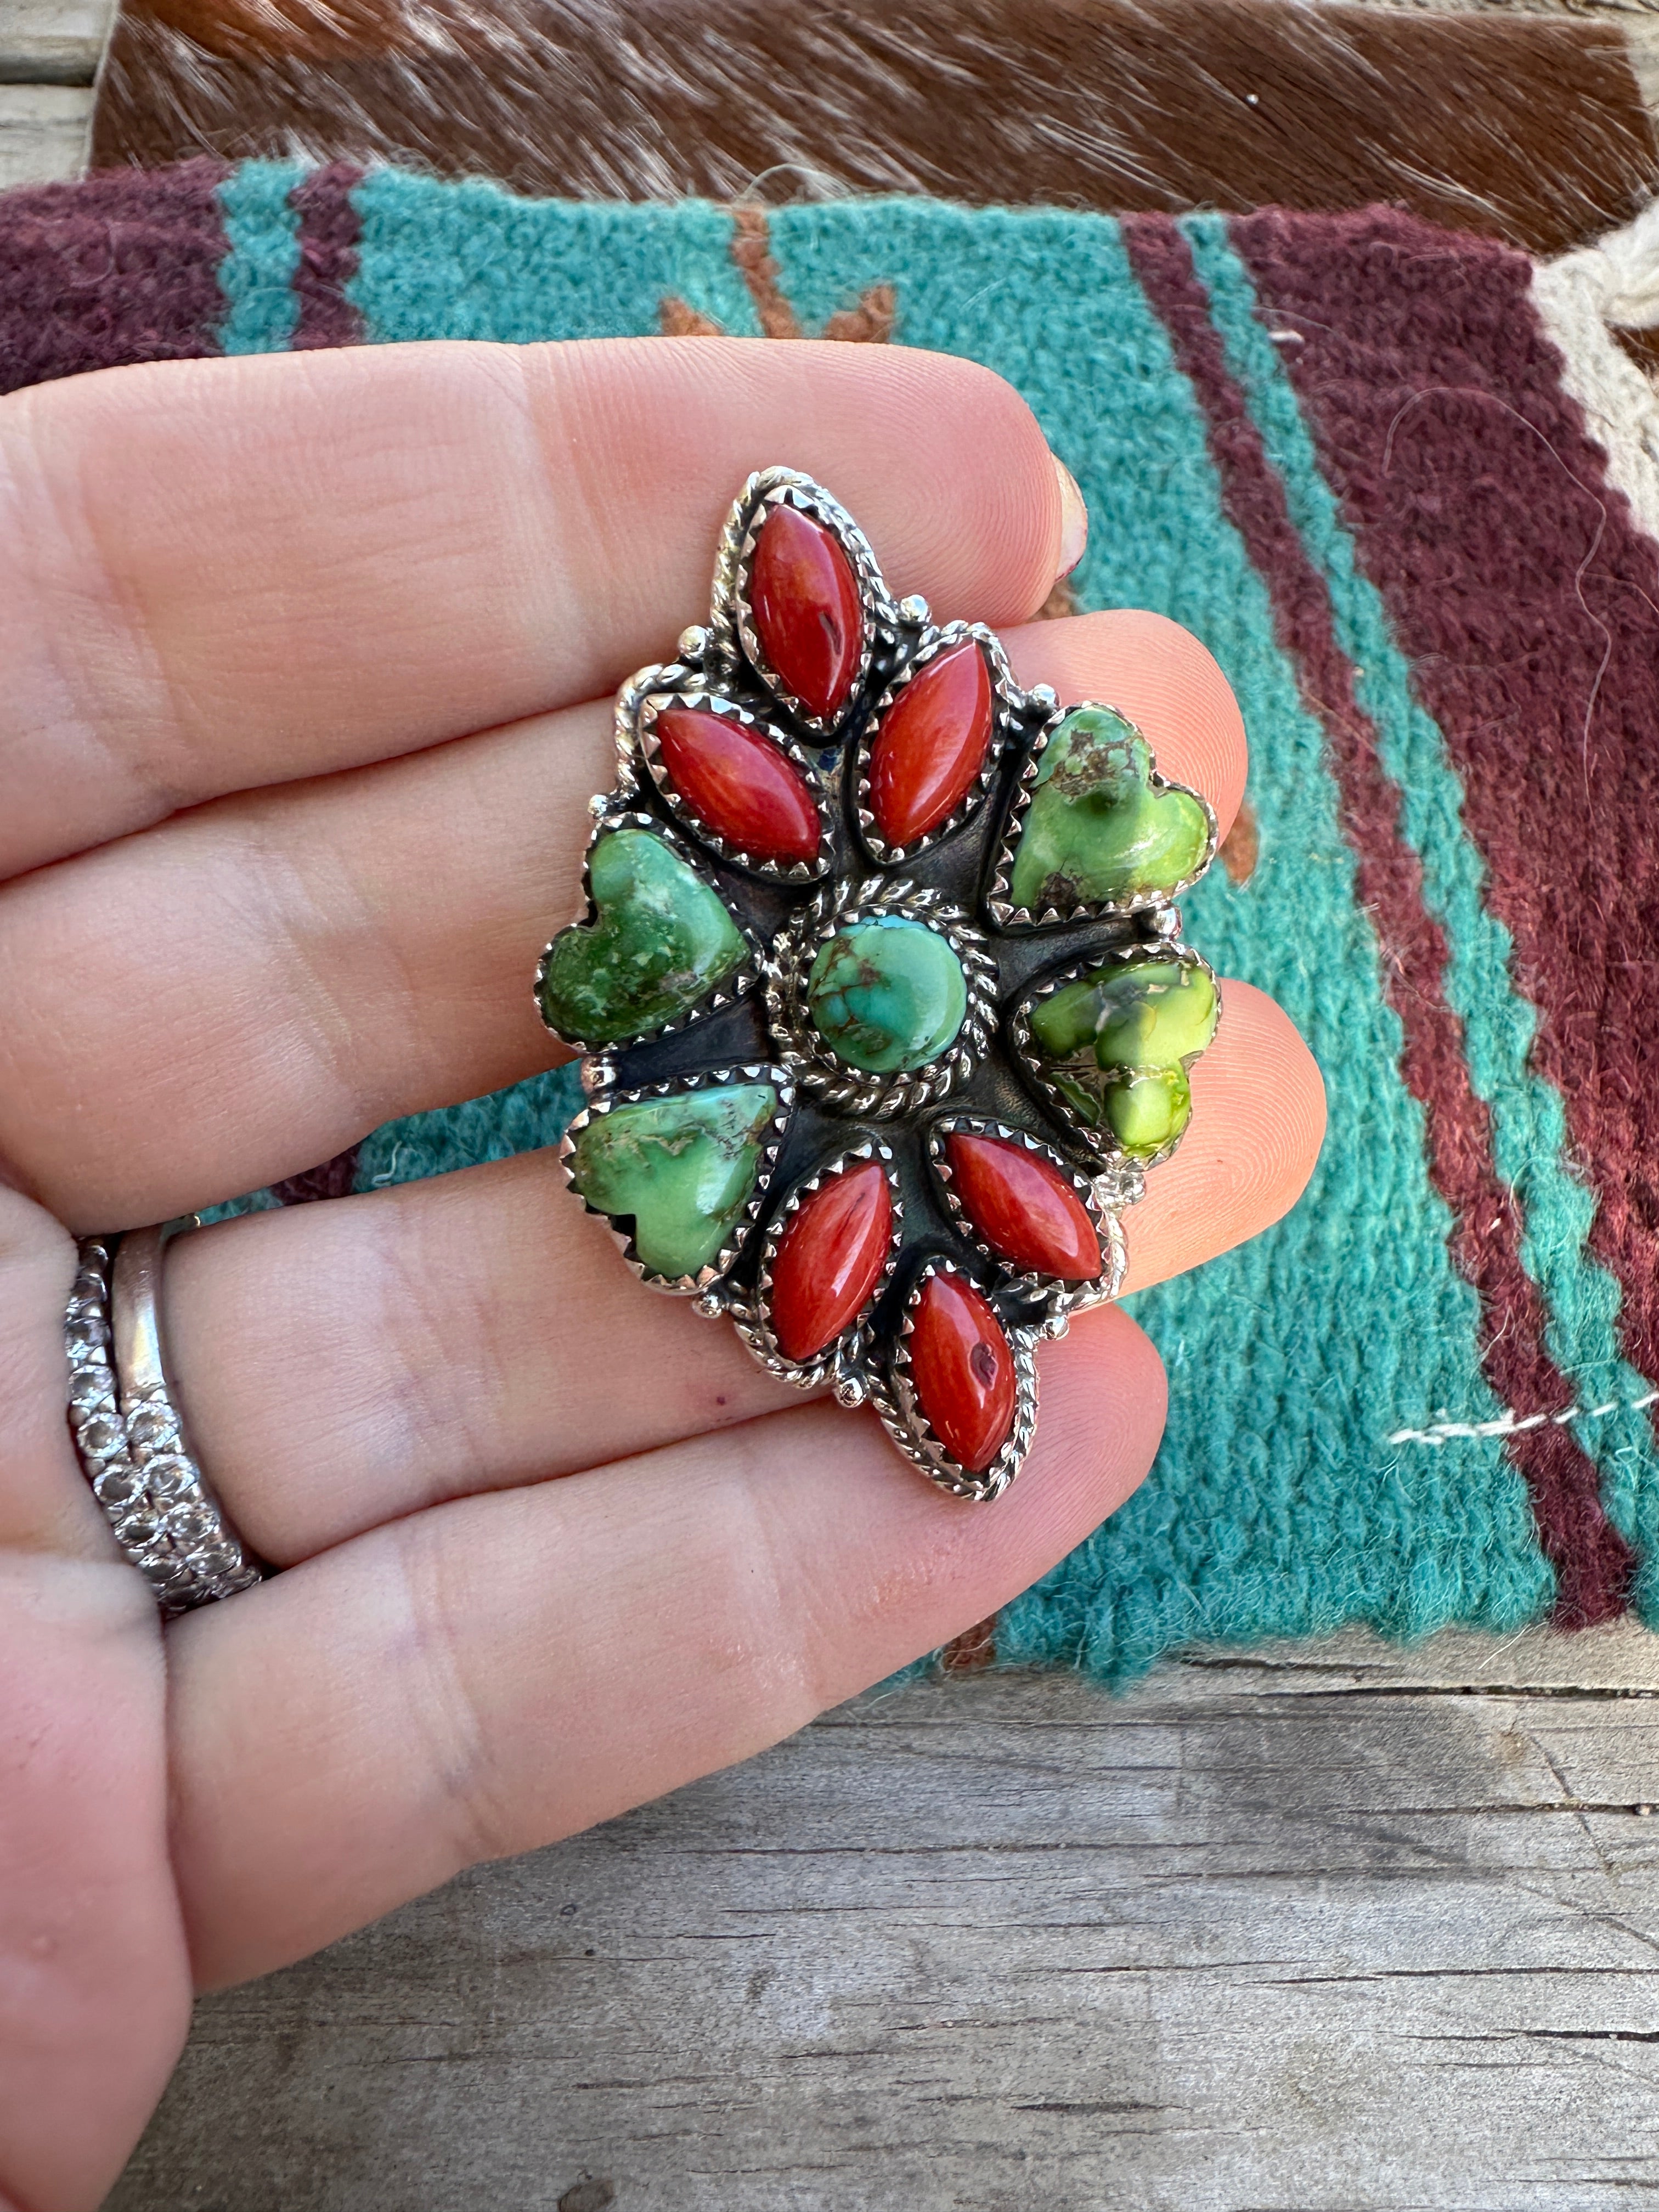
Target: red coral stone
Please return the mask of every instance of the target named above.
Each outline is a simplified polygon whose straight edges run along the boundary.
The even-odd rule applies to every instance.
[[[978,645],[965,643],[935,657],[902,690],[882,722],[871,753],[870,806],[880,835],[890,845],[902,846],[928,833],[948,817],[966,797],[982,766],[993,726],[992,686],[986,659]]]
[[[676,708],[659,712],[654,726],[665,768],[672,784],[702,823],[728,843],[753,859],[785,864],[816,859],[822,835],[819,817],[805,781],[781,749],[760,732],[707,711]]]
[[[1020,1146],[1000,1139],[957,1131],[947,1137],[946,1148],[954,1191],[969,1218],[994,1252],[1014,1266],[1073,1283],[1098,1279],[1103,1265],[1097,1230],[1073,1187],[1050,1161]]]
[[[815,715],[829,720],[843,706],[859,670],[863,645],[863,620],[857,583],[847,553],[830,532],[795,507],[774,506],[757,539],[750,576],[750,603],[755,626],[767,659],[783,685]]]
[[[1012,1425],[1017,1400],[1013,1354],[987,1299],[961,1276],[942,1271],[928,1278],[917,1303],[908,1347],[912,1377],[921,1409],[936,1436],[959,1465],[971,1473],[983,1472],[997,1456]]]
[[[772,1265],[771,1324],[779,1348],[790,1361],[809,1360],[835,1340],[859,1314],[877,1285],[887,1255],[891,1234],[891,1204],[886,1175],[872,1160],[847,1169],[828,1180],[798,1208],[781,1241]]]

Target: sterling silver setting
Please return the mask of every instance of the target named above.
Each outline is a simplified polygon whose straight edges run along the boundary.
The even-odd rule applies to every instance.
[[[823,841],[817,861],[785,864],[752,856],[730,842],[699,818],[692,806],[676,791],[665,769],[656,725],[664,710],[680,708],[710,714],[751,731],[764,727],[759,715],[702,687],[699,679],[681,671],[685,688],[653,690],[640,699],[633,720],[633,737],[639,754],[670,813],[713,853],[753,874],[788,883],[805,883],[823,878],[830,865],[833,826],[818,775],[814,754],[797,739],[769,732],[800,773],[817,806]]]
[[[1146,1172],[1172,1157],[1182,1139],[1181,1135],[1155,1152],[1130,1160],[1107,1127],[1085,1124],[1053,1080],[1034,1046],[1030,1023],[1033,1010],[1060,989],[1108,966],[1166,960],[1172,965],[1197,969],[1207,975],[1215,991],[1218,1014],[1221,1005],[1221,987],[1213,969],[1200,953],[1173,939],[1161,937],[1154,942],[1109,947],[1045,974],[1012,1007],[1006,1024],[1015,1054],[1031,1091],[1073,1132],[1073,1139],[1129,1180],[1135,1200],[1143,1194]],[[1189,1068],[1197,1054],[1185,1057],[1182,1066]]]
[[[839,1401],[848,1407],[861,1403],[866,1394],[872,1336],[863,1312],[811,1360],[793,1362],[781,1352],[773,1329],[770,1310],[774,1263],[783,1237],[805,1202],[836,1175],[860,1162],[874,1159],[882,1166],[889,1188],[892,1221],[887,1253],[878,1282],[865,1309],[866,1314],[891,1279],[903,1245],[903,1203],[890,1146],[871,1138],[833,1158],[790,1192],[767,1228],[754,1293],[746,1298],[734,1294],[726,1308],[742,1340],[762,1366],[779,1379],[804,1390],[831,1385]]]
[[[576,1036],[586,1103],[560,1148],[567,1172],[581,1132],[621,1105],[748,1079],[773,1082],[779,1097],[746,1207],[708,1266],[669,1279],[640,1261],[633,1215],[604,1216],[629,1265],[653,1288],[690,1298],[697,1314],[729,1320],[756,1360],[780,1380],[872,1408],[902,1455],[943,1490],[969,1501],[1000,1497],[1018,1472],[1036,1431],[1039,1346],[1120,1292],[1127,1264],[1121,1214],[1144,1194],[1146,1170],[1174,1149],[1133,1158],[1079,1123],[1041,1072],[1030,1034],[1030,1010],[1046,993],[1105,963],[1164,957],[1206,967],[1183,943],[1173,892],[1065,914],[1018,914],[1007,897],[1009,872],[1043,747],[1066,711],[1046,686],[1020,687],[994,633],[976,623],[935,623],[924,599],[893,596],[862,532],[832,495],[795,471],[761,470],[744,485],[719,535],[709,619],[681,633],[674,660],[640,671],[617,694],[616,787],[592,801],[598,823],[652,827],[714,888],[754,954],[753,965],[658,1027],[605,1047]],[[806,981],[823,940],[854,921],[885,915],[915,921],[946,939],[962,967],[968,1007],[956,1036],[932,1061],[883,1075],[849,1066],[810,1019]],[[976,775],[949,818],[901,848],[881,839],[871,808],[872,750],[884,715],[939,654],[970,641],[985,655],[994,703],[991,735]],[[817,715],[793,696],[768,658],[750,596],[759,532],[780,505],[795,508],[836,541],[856,585],[861,623],[855,679],[831,712]],[[800,775],[820,815],[821,848],[811,864],[772,865],[738,849],[677,792],[655,731],[661,713],[676,703],[720,714],[772,740]],[[890,1233],[878,1261],[867,1234],[856,1310],[805,1359],[784,1358],[772,1322],[775,1266],[789,1228],[841,1173],[870,1159],[880,1162],[890,1205]],[[956,1127],[1041,1158],[1075,1194],[1099,1237],[1103,1269],[1093,1281],[1061,1281],[1000,1257],[964,1208],[945,1148]],[[1008,1358],[985,1406],[1013,1402],[1008,1428],[987,1466],[958,1464],[927,1414],[918,1380],[918,1310],[940,1274],[957,1275],[983,1299]]]
[[[677,836],[654,817],[639,812],[611,811],[608,806],[594,814],[592,827],[584,854],[581,882],[582,901],[574,918],[578,924],[590,924],[598,915],[591,882],[591,864],[593,849],[604,836],[619,831],[644,829],[657,836],[710,889],[720,894],[720,884],[693,847]],[[750,932],[732,915],[748,949],[743,963],[696,1005],[641,1033],[653,1038],[672,1035],[704,1012],[720,1012],[754,988],[758,979],[760,949]],[[532,994],[538,1012],[549,962],[557,939],[545,945],[536,969]],[[604,1050],[602,1043],[574,1032],[567,1033],[567,1041],[575,1046]]]
[[[865,852],[878,865],[894,865],[910,860],[958,832],[969,823],[994,788],[1010,740],[1018,735],[1018,718],[1024,699],[1014,682],[1000,641],[984,625],[954,623],[944,625],[875,702],[872,715],[859,739],[854,763],[856,821]],[[976,643],[985,655],[990,672],[993,697],[994,731],[982,766],[966,795],[943,823],[908,843],[891,846],[881,837],[870,803],[871,759],[882,722],[916,678],[941,655],[964,643]]]
[[[585,1062],[581,1073],[589,1103],[572,1120],[561,1139],[560,1158],[570,1182],[569,1166],[580,1133],[594,1121],[624,1106],[737,1085],[769,1085],[775,1090],[778,1103],[761,1148],[761,1164],[752,1194],[730,1237],[711,1261],[690,1275],[667,1276],[654,1272],[640,1256],[633,1234],[616,1226],[611,1218],[582,1198],[585,1212],[607,1222],[628,1265],[649,1286],[693,1298],[706,1292],[728,1272],[762,1209],[793,1103],[794,1091],[787,1070],[763,1061],[715,1068],[684,1079],[623,1090],[614,1087],[614,1066],[606,1058],[596,1056]]]
[[[886,1119],[932,1104],[967,1079],[988,1044],[996,1021],[995,972],[982,933],[939,892],[904,881],[885,883],[874,878],[856,884],[843,881],[799,913],[761,963],[768,1016],[779,1057],[803,1088],[816,1092],[836,1112]],[[842,1060],[815,1029],[804,1001],[808,976],[819,951],[838,931],[890,915],[921,922],[945,939],[963,967],[968,1006],[955,1040],[939,1057],[915,1070],[887,1075],[866,1073]]]
[[[1049,1337],[1063,1336],[1070,1315],[1115,1300],[1121,1288],[1127,1262],[1127,1241],[1119,1215],[1126,1201],[1121,1183],[1114,1177],[1092,1176],[1079,1170],[1055,1146],[1025,1129],[994,1118],[969,1115],[950,1115],[932,1122],[927,1133],[928,1157],[958,1233],[986,1262],[1006,1268],[1024,1295],[1046,1302],[1049,1316],[1043,1333]],[[1097,1281],[1077,1284],[1050,1274],[1016,1267],[986,1239],[961,1206],[948,1157],[947,1139],[957,1132],[994,1138],[1037,1156],[1063,1176],[1079,1200],[1102,1243],[1103,1273]]]
[[[1207,839],[1199,866],[1166,891],[1137,894],[1123,901],[1077,902],[1062,909],[1051,905],[1036,912],[1014,904],[1012,896],[1012,874],[1024,821],[1034,797],[1044,750],[1066,712],[1056,707],[1024,763],[1008,811],[1005,830],[996,847],[993,876],[987,898],[988,913],[999,927],[1012,933],[1091,921],[1114,921],[1166,911],[1210,869],[1219,847],[1218,824],[1212,806],[1201,793],[1163,776],[1154,767],[1148,779],[1149,788],[1157,793],[1177,789],[1200,803],[1207,824]],[[1132,719],[1115,710],[1133,736],[1147,742]]]
[[[1037,1386],[1035,1352],[1039,1331],[1025,1326],[1005,1329],[1014,1363],[1016,1399],[1013,1423],[998,1454],[984,1471],[971,1471],[954,1459],[931,1425],[917,1398],[912,1370],[911,1346],[918,1304],[926,1283],[938,1273],[959,1273],[994,1305],[998,1303],[981,1278],[944,1258],[929,1258],[920,1269],[906,1298],[890,1361],[872,1382],[871,1401],[890,1437],[908,1459],[938,1486],[959,1498],[978,1503],[989,1503],[1002,1494],[1017,1476],[1036,1429]]]

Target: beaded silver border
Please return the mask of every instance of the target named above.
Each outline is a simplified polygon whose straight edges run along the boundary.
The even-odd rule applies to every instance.
[[[1200,969],[1208,975],[1216,995],[1216,1029],[1212,1030],[1212,1042],[1223,1015],[1221,983],[1207,960],[1176,938],[1096,951],[1044,974],[1012,1008],[1006,1018],[1010,1041],[1023,1073],[1042,1104],[1095,1153],[1137,1178],[1131,1203],[1141,1196],[1145,1174],[1172,1156],[1187,1133],[1186,1129],[1156,1152],[1148,1155],[1131,1154],[1116,1143],[1109,1128],[1091,1128],[1080,1121],[1073,1106],[1053,1082],[1032,1042],[1030,1022],[1031,1010],[1064,987],[1106,967],[1162,963]],[[1188,1071],[1206,1047],[1182,1057],[1181,1064]]]
[[[1023,934],[1045,927],[1093,921],[1121,921],[1142,913],[1168,908],[1208,871],[1218,848],[1218,822],[1210,801],[1199,791],[1161,775],[1149,741],[1131,718],[1109,702],[1085,701],[1067,707],[1056,706],[1026,756],[996,848],[996,859],[986,900],[987,910],[998,928],[1011,934]],[[1042,757],[1054,732],[1070,715],[1081,711],[1100,711],[1115,715],[1153,757],[1148,787],[1159,792],[1177,792],[1191,798],[1202,808],[1208,829],[1204,854],[1197,868],[1172,886],[1138,894],[1123,902],[1083,902],[1063,911],[1051,907],[1038,912],[1016,906],[1012,901],[1011,879],[1025,817],[1033,798]]]
[[[183,1437],[181,1419],[165,1389],[157,1388],[123,1399],[113,1365],[110,1312],[111,1272],[115,1239],[99,1237],[81,1242],[80,1263],[66,1310],[64,1329],[70,1370],[68,1419],[82,1468],[122,1552],[143,1576],[164,1613],[173,1615],[248,1589],[264,1578],[264,1571],[230,1529]]]
[[[956,622],[928,633],[917,652],[879,696],[859,738],[854,758],[854,808],[859,838],[869,857],[882,866],[907,863],[965,827],[986,801],[1012,740],[1018,735],[1017,718],[1029,697],[1015,684],[1000,640],[984,624]],[[982,763],[963,801],[934,829],[903,846],[888,844],[879,835],[870,801],[870,773],[874,744],[887,715],[915,678],[944,653],[968,642],[977,643],[988,663],[992,695],[992,725]]]
[[[891,1148],[871,1138],[840,1154],[793,1188],[767,1227],[755,1290],[750,1296],[731,1299],[726,1307],[742,1340],[765,1370],[799,1389],[811,1389],[832,1382],[839,1403],[850,1407],[860,1404],[867,1393],[867,1375],[873,1341],[865,1319],[890,1280],[902,1249],[903,1206]],[[889,1249],[877,1281],[853,1321],[811,1360],[794,1363],[781,1352],[773,1332],[770,1310],[774,1261],[784,1233],[805,1200],[854,1164],[872,1159],[881,1166],[888,1185],[891,1212]]]
[[[1037,1412],[1037,1380],[1035,1355],[1037,1331],[1010,1323],[994,1288],[945,1258],[929,1258],[919,1270],[906,1297],[902,1316],[886,1361],[873,1371],[869,1396],[889,1436],[900,1450],[934,1483],[957,1498],[988,1503],[1003,1493],[1018,1475],[1035,1434]],[[938,1273],[952,1273],[969,1284],[988,1302],[1008,1344],[1015,1365],[1016,1401],[1009,1432],[991,1466],[979,1474],[965,1468],[952,1456],[927,1421],[912,1382],[909,1344],[919,1301],[927,1281]]]
[[[673,1035],[702,1017],[722,1011],[755,987],[759,973],[760,949],[754,936],[732,909],[724,890],[684,837],[653,815],[635,811],[616,811],[609,796],[592,809],[595,818],[583,855],[581,879],[582,902],[570,922],[544,945],[538,963],[532,994],[539,1018],[550,1032],[579,1050],[603,1054],[631,1048],[635,1044]],[[542,992],[548,964],[556,945],[570,930],[590,927],[599,917],[591,883],[591,858],[597,843],[608,834],[628,830],[647,831],[667,847],[712,891],[748,948],[744,962],[725,979],[678,1014],[627,1038],[600,1042],[554,1026],[542,1007]]]
[[[787,1070],[770,1063],[750,1063],[709,1070],[649,1085],[619,1091],[611,1087],[615,1073],[607,1058],[601,1056],[585,1060],[581,1072],[589,1102],[572,1120],[561,1139],[559,1158],[565,1181],[588,1213],[606,1222],[629,1266],[649,1286],[672,1294],[700,1298],[730,1270],[752,1230],[769,1186],[793,1105],[794,1091]],[[695,1274],[668,1278],[654,1272],[639,1257],[632,1234],[616,1226],[618,1218],[592,1205],[574,1183],[572,1164],[577,1137],[592,1124],[622,1106],[687,1095],[705,1090],[759,1083],[771,1084],[778,1098],[756,1180],[744,1208],[720,1250]],[[721,1310],[720,1300],[702,1308],[712,1315]]]
[[[937,890],[871,878],[860,884],[843,878],[794,915],[759,960],[769,1024],[780,1059],[797,1082],[837,1112],[884,1119],[932,1104],[964,1079],[987,1049],[995,1024],[997,972],[982,933],[967,914]],[[847,927],[892,915],[918,921],[944,937],[961,963],[967,988],[967,1008],[955,1041],[945,1053],[920,1069],[879,1075],[856,1069],[837,1057],[814,1028],[803,1000],[815,956],[827,939]]]
[[[834,824],[827,796],[813,757],[788,732],[771,725],[738,702],[709,689],[701,677],[688,676],[683,689],[653,689],[639,697],[632,714],[632,736],[637,756],[669,811],[690,835],[729,863],[769,881],[799,885],[823,878],[833,867]],[[677,707],[708,714],[759,732],[784,755],[802,777],[817,814],[820,833],[819,855],[815,861],[785,864],[753,856],[724,838],[702,818],[671,780],[663,760],[655,725],[662,711]]]
[[[957,1231],[1020,1294],[1047,1304],[1049,1318],[1044,1334],[1061,1336],[1070,1315],[1114,1301],[1120,1293],[1127,1267],[1127,1244],[1118,1211],[1127,1202],[1118,1180],[1110,1175],[1085,1176],[1053,1145],[1014,1125],[983,1115],[945,1115],[929,1127],[926,1142],[929,1163]],[[964,1208],[957,1192],[946,1149],[948,1137],[957,1133],[994,1138],[1042,1158],[1067,1182],[1088,1215],[1102,1245],[1103,1273],[1095,1281],[1079,1284],[1042,1272],[1020,1268],[988,1243]]]
[[[835,737],[857,707],[867,684],[877,632],[903,619],[887,591],[869,543],[853,517],[821,486],[800,471],[775,465],[750,475],[730,511],[718,544],[708,636],[718,662],[735,671],[740,653],[775,699],[807,730],[825,739]],[[817,716],[786,685],[768,660],[752,619],[750,583],[756,541],[771,508],[787,503],[826,527],[837,539],[852,563],[863,619],[860,660],[841,709],[830,718]]]

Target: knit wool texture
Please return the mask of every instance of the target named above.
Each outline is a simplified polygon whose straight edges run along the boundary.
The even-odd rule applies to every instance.
[[[1659,447],[1651,391],[1607,332],[1615,301],[1659,319],[1656,221],[1550,266],[1387,209],[1339,216],[1131,217],[868,200],[775,210],[765,238],[793,325],[811,333],[891,303],[894,341],[975,357],[1018,387],[1085,493],[1092,523],[1079,605],[1153,607],[1197,633],[1228,674],[1251,737],[1255,860],[1216,871],[1184,902],[1188,933],[1217,966],[1274,994],[1309,1038],[1327,1079],[1331,1131],[1307,1196],[1287,1220],[1246,1247],[1130,1302],[1170,1370],[1170,1427],[1152,1477],[1115,1516],[996,1622],[997,1664],[1065,1664],[1117,1682],[1179,1644],[1372,1626],[1391,1635],[1659,1614],[1659,1180],[1644,1134],[1659,1117]],[[760,336],[753,220],[713,206],[526,203],[487,185],[293,163],[204,164],[17,192],[0,204],[0,368],[9,386],[121,360],[447,337],[526,341],[705,328]],[[347,1156],[217,1212],[377,1188],[553,1143],[578,1099],[570,1069],[380,1129]],[[550,934],[569,903],[550,886]]]

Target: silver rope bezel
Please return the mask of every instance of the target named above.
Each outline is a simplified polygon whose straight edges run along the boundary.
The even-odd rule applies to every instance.
[[[932,1105],[966,1079],[988,1048],[995,1026],[997,972],[982,933],[966,912],[936,890],[873,878],[857,883],[843,878],[798,913],[759,958],[769,1021],[778,1056],[799,1085],[837,1113],[885,1119]],[[955,1039],[935,1060],[917,1069],[881,1075],[858,1069],[839,1058],[814,1027],[804,999],[811,967],[823,945],[844,928],[892,915],[915,921],[943,937],[960,962],[967,992],[966,1011]]]

